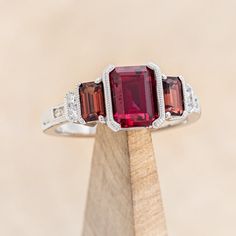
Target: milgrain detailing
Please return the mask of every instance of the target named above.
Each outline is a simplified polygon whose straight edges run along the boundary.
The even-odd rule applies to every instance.
[[[162,79],[163,79],[160,68],[156,65],[153,63],[149,63],[147,66],[154,71],[156,83],[157,97],[157,102],[159,114],[159,117],[155,120],[153,122],[151,128],[157,129],[161,127],[165,120],[165,110],[164,99],[163,88]]]
[[[200,108],[198,99],[195,95],[190,85],[186,83],[182,76],[167,76],[161,73],[160,68],[152,62],[148,64],[140,66],[132,66],[116,67],[113,65],[108,66],[100,77],[93,82],[79,83],[74,91],[67,93],[65,97],[64,104],[51,108],[48,112],[43,122],[43,130],[54,129],[54,133],[64,133],[76,135],[76,133],[86,135],[86,133],[93,134],[97,129],[93,127],[99,122],[105,124],[114,131],[148,128],[157,129],[193,121],[200,117]]]

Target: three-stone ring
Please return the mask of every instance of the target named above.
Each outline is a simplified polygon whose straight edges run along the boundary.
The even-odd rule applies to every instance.
[[[42,126],[43,131],[50,134],[77,136],[90,136],[96,134],[96,126],[99,122],[105,124],[114,131],[148,128],[156,130],[183,124],[191,123],[199,118],[201,112],[198,98],[194,93],[191,86],[187,84],[182,76],[167,76],[161,73],[160,69],[155,63],[151,63],[141,66],[134,66],[116,67],[112,65],[108,66],[101,76],[93,82],[79,83],[74,91],[67,93],[63,103],[53,107],[48,110],[43,117]]]

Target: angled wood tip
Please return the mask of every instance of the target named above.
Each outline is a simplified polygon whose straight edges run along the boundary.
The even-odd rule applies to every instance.
[[[167,234],[163,207],[160,190],[160,186],[157,171],[151,135],[149,129],[142,129],[137,131],[121,132],[115,133],[104,125],[98,125],[93,154],[91,168],[90,180],[82,235],[85,236],[142,236],[166,236]]]

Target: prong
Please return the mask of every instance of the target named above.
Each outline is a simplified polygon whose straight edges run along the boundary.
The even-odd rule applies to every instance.
[[[162,78],[163,80],[167,79],[167,76],[164,74],[162,74]]]
[[[76,88],[79,88],[81,86],[82,82],[79,81],[76,86]]]
[[[170,112],[166,112],[165,114],[165,118],[166,120],[170,120],[171,118],[171,113]]]
[[[102,78],[100,77],[98,77],[95,81],[96,84],[98,84],[102,82]]]
[[[182,115],[182,118],[186,118],[188,116],[188,112],[185,110]]]
[[[160,74],[160,70],[159,66],[152,62],[149,62],[146,66],[151,69],[155,71],[156,73],[158,70],[159,77],[161,73]]]
[[[100,115],[98,117],[99,122],[103,124],[107,123],[106,122],[106,120],[104,116]]]
[[[114,68],[115,70],[115,65],[110,64],[110,66],[109,64],[105,71],[105,73],[110,73]]]

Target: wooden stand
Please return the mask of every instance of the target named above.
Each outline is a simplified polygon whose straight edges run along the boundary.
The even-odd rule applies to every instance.
[[[138,131],[120,132],[116,133],[112,131],[104,125],[98,125],[92,161],[90,181],[82,236],[167,236],[164,214],[160,192],[160,188],[156,166],[151,135],[149,129],[143,129]]]

